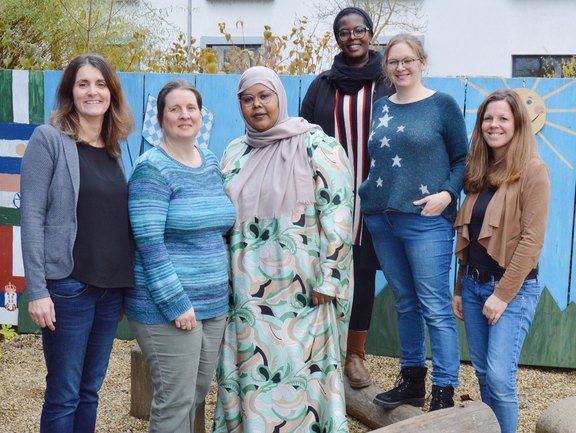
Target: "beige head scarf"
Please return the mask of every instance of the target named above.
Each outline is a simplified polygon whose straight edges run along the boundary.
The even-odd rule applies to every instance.
[[[298,206],[315,202],[313,178],[303,134],[314,128],[321,128],[299,117],[288,117],[286,93],[278,75],[270,69],[256,65],[242,74],[238,87],[238,95],[254,85],[261,84],[274,91],[278,95],[279,109],[278,118],[274,126],[263,132],[258,132],[246,122],[246,144],[252,148],[248,159],[238,174],[231,182],[228,193],[237,210],[238,218],[240,222],[256,217],[261,218],[289,217]]]

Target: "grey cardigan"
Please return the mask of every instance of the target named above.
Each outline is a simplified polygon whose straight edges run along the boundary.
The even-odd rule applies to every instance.
[[[73,269],[73,248],[77,231],[76,208],[78,200],[80,181],[79,158],[75,140],[51,125],[43,125],[36,128],[29,142],[22,160],[21,171],[21,237],[23,260],[25,275],[27,300],[31,301],[50,296],[46,286],[46,279],[60,279],[68,277]],[[123,171],[122,158],[117,158],[119,164]]]

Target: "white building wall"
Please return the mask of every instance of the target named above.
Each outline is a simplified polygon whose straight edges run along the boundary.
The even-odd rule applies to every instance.
[[[576,55],[576,0],[425,0],[423,8],[426,30],[423,34],[430,61],[428,75],[433,76],[512,76],[512,55]],[[228,32],[232,34],[235,43],[242,43],[243,38],[261,37],[265,24],[271,25],[274,35],[289,34],[297,17],[314,16],[314,0],[192,0],[192,35],[202,42],[202,37],[220,37],[217,22],[226,22]],[[151,0],[154,7],[171,7],[172,11],[168,19],[173,24],[175,31],[187,32],[187,10],[188,0]],[[310,18],[309,28],[320,35],[331,28],[329,24],[320,24]],[[243,21],[243,28],[235,28],[238,21]],[[385,36],[392,36],[389,31]]]
[[[512,76],[512,55],[569,55],[576,54],[576,1],[572,0],[426,0],[425,8],[428,24],[425,36],[425,44],[430,56],[429,74],[435,76],[453,76],[460,75],[483,76]]]

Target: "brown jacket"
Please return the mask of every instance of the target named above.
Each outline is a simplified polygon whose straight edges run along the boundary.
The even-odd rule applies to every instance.
[[[528,273],[537,265],[544,241],[550,195],[550,183],[548,169],[541,159],[535,158],[530,161],[526,170],[518,181],[500,186],[495,193],[487,207],[479,237],[480,244],[485,247],[489,255],[502,267],[507,270],[496,286],[494,293],[499,299],[509,303],[520,289]],[[468,258],[469,226],[474,205],[478,196],[476,192],[467,195],[457,216],[454,226],[457,232],[456,254],[461,264],[454,295],[461,295],[461,277]]]

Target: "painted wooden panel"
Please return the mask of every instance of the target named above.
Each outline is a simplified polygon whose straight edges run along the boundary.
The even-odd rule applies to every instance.
[[[205,104],[214,114],[214,123],[209,147],[216,155],[218,159],[220,159],[226,146],[234,139],[244,133],[244,123],[240,114],[238,102],[236,94],[239,77],[238,75],[215,75],[201,74],[197,76],[196,85],[198,89],[201,93]]]
[[[120,73],[119,76],[125,96],[132,110],[134,117],[134,131],[129,135],[128,140],[121,145],[123,162],[125,167],[126,176],[129,177],[131,173],[132,167],[139,154],[141,139],[141,134],[143,118],[142,114],[144,111],[144,74],[138,73]]]
[[[574,303],[576,289],[568,290],[576,269],[571,270],[571,252],[575,246],[572,234],[573,228],[576,182],[574,167],[576,163],[576,80],[560,79],[449,78],[425,77],[425,84],[431,88],[451,94],[465,112],[468,134],[472,131],[478,106],[489,93],[500,88],[527,88],[543,101],[546,108],[546,121],[543,128],[537,135],[539,151],[550,169],[552,184],[552,196],[547,236],[541,260],[541,277],[545,288],[534,322],[522,353],[521,362],[525,364],[564,367],[576,367],[576,307]],[[142,123],[148,94],[156,96],[163,85],[171,79],[184,77],[195,83],[203,97],[204,104],[215,115],[210,147],[219,158],[230,140],[244,133],[244,124],[240,116],[236,93],[239,75],[192,75],[121,73],[120,78],[135,117],[135,131],[123,146],[124,160],[128,174],[133,163],[140,152]],[[4,102],[0,108],[0,122],[11,122],[28,117],[30,123],[46,122],[54,106],[55,95],[62,71],[26,72],[0,71],[0,92]],[[369,352],[399,357],[399,345],[392,293],[380,271],[377,277],[377,297],[368,344]],[[281,77],[287,93],[290,115],[297,115],[299,105],[315,75]],[[19,331],[34,332],[37,328],[30,322],[25,310],[25,299],[19,298]],[[469,359],[465,333],[460,322],[461,359]],[[19,100],[14,102],[12,95],[15,91],[20,97],[28,93],[28,114]],[[121,338],[131,338],[125,321],[118,330]],[[7,209],[16,214],[9,225],[19,226],[18,209]],[[30,129],[35,126],[10,123],[13,129],[24,127]],[[12,160],[4,160],[4,171],[10,170]],[[28,81],[28,90],[22,88],[25,76]]]
[[[573,241],[571,237],[574,213],[574,199],[576,180],[574,168],[576,164],[576,121],[574,117],[576,94],[576,87],[573,80],[561,79],[549,79],[545,80],[533,78],[519,79],[485,78],[470,78],[468,82],[466,119],[470,133],[475,121],[478,107],[487,95],[496,90],[507,88],[523,88],[530,89],[544,101],[546,108],[546,122],[542,130],[537,133],[537,139],[540,154],[550,170],[551,184],[551,200],[548,225],[545,243],[540,262],[540,274],[543,285],[547,287],[562,310],[567,306],[567,294],[570,277],[570,253]]]

